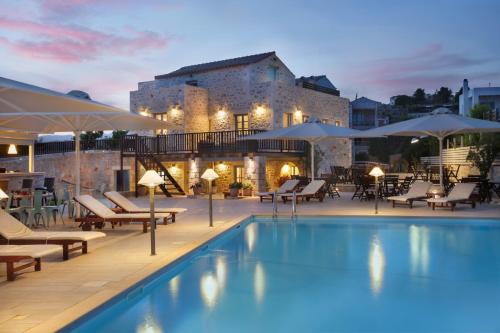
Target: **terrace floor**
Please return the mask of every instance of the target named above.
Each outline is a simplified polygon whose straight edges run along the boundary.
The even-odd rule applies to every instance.
[[[178,215],[177,223],[165,226],[160,225],[157,230],[157,256],[149,256],[150,236],[141,232],[142,225],[133,225],[118,227],[113,230],[108,227],[102,230],[107,234],[106,238],[90,242],[88,255],[73,255],[70,260],[63,262],[60,254],[51,256],[42,260],[42,272],[35,272],[28,269],[25,273],[21,273],[14,282],[5,282],[5,274],[0,272],[0,333],[31,332],[52,332],[109,299],[135,283],[237,223],[248,215],[257,214],[271,215],[273,205],[268,201],[260,204],[258,198],[247,198],[239,200],[214,200],[214,210],[215,228],[208,228],[207,200],[202,198],[196,199],[178,198],[170,199],[158,196],[156,202],[157,207],[184,207],[189,209],[186,213]],[[459,206],[455,212],[441,209],[433,211],[424,203],[416,203],[416,208],[392,208],[387,202],[380,202],[379,215],[406,216],[440,216],[500,218],[500,204],[483,204],[472,210],[469,206]],[[298,205],[298,214],[311,215],[374,215],[374,202],[350,201],[351,193],[343,193],[341,199],[328,199],[322,203],[315,201]],[[279,213],[285,215],[290,215],[291,204],[279,203]],[[77,230],[76,224],[68,222],[64,227],[60,224],[50,229],[69,230]],[[142,207],[147,207],[147,198],[134,199]]]

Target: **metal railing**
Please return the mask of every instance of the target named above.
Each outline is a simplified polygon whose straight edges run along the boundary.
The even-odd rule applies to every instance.
[[[75,150],[75,140],[70,141],[44,142],[35,142],[35,155],[41,155],[74,152]],[[80,149],[83,151],[95,150],[120,151],[120,141],[111,139],[101,139],[99,140],[82,140],[80,143]],[[3,149],[0,153],[0,158],[24,156],[28,155],[28,148],[23,146],[18,146],[18,155],[8,155]]]

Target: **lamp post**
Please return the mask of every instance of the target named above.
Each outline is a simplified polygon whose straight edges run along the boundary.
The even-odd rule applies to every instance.
[[[379,190],[379,186],[378,177],[383,176],[384,174],[380,167],[376,166],[370,171],[369,175],[375,177],[375,214],[378,214],[378,202]]]
[[[148,170],[138,182],[138,184],[146,186],[149,188],[150,212],[150,222],[151,244],[151,255],[156,255],[155,236],[156,223],[154,205],[154,191],[156,186],[160,185],[165,183],[164,179],[154,170]]]
[[[208,181],[209,201],[209,227],[213,227],[213,223],[212,202],[212,181],[218,178],[219,177],[217,173],[211,168],[209,168],[205,170],[206,171],[202,174],[201,178],[204,179]]]

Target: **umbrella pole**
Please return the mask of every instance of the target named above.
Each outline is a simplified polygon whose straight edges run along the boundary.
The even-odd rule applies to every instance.
[[[311,171],[312,179],[314,182],[315,176],[314,157],[315,145],[313,141],[310,142],[311,146]]]
[[[442,191],[443,189],[443,160],[442,153],[443,137],[438,137],[439,147],[439,167],[440,183],[440,187]]]
[[[80,175],[80,137],[81,131],[76,131],[74,132],[75,136],[75,172],[76,176],[75,187],[75,197],[80,195],[80,180],[81,182]],[[79,205],[76,205],[76,212],[75,217],[79,217],[80,213],[80,209]]]

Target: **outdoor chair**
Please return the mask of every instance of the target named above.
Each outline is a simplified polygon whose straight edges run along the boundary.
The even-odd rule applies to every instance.
[[[119,208],[122,212],[127,213],[149,213],[150,211],[149,207],[147,208],[143,208],[138,206],[118,192],[114,191],[104,192],[104,196]],[[155,207],[155,213],[163,213],[170,214],[172,222],[175,222],[176,218],[176,214],[185,212],[188,209],[182,208],[165,208]]]
[[[47,231],[35,232],[13,217],[0,209],[0,244],[18,245],[41,244],[51,244],[63,246],[63,259],[66,260],[69,258],[69,253],[82,249],[82,254],[86,254],[88,249],[88,241],[107,236],[101,232],[64,231],[57,232],[55,231]],[[75,244],[80,244],[79,246],[75,246]]]
[[[286,181],[277,189],[277,193],[280,194],[287,193],[293,191],[298,185],[300,181],[297,179],[290,179]],[[274,199],[274,192],[268,191],[270,192],[257,192],[256,195],[260,197],[260,202],[263,202],[263,200],[269,200],[273,201]]]
[[[415,182],[410,188],[408,192],[404,194],[396,196],[391,196],[387,198],[388,201],[392,201],[392,207],[394,208],[396,204],[407,205],[411,208],[413,207],[413,201],[418,200],[425,199],[429,190],[432,185],[432,182]]]
[[[401,185],[400,186],[400,194],[404,194],[408,192],[409,189],[411,184],[412,184],[413,178],[412,176],[406,176],[403,181]]]
[[[325,182],[324,180],[313,180],[304,188],[300,192],[296,193],[296,198],[308,201],[313,198],[317,199],[321,202],[323,201],[325,196],[325,192],[323,189]],[[288,199],[293,198],[293,193],[278,194],[283,200],[286,203]]]
[[[43,257],[54,253],[60,251],[60,246],[54,245],[0,245],[0,263],[6,263],[7,281],[15,281],[15,272],[34,266],[36,271],[41,271],[41,257]],[[19,266],[13,266],[16,262],[30,260],[30,263],[25,263]]]
[[[334,198],[336,197],[340,198],[340,193],[338,192],[337,185],[338,178],[333,174],[329,176],[326,182],[325,186],[327,193],[330,198]]]
[[[433,211],[436,207],[436,204],[440,204],[442,208],[446,207],[451,208],[452,212],[455,208],[457,203],[471,204],[472,208],[475,208],[475,201],[470,198],[477,184],[471,183],[457,183],[446,197],[438,198],[433,198],[427,199],[427,202],[431,204]]]
[[[35,225],[39,225],[41,219],[43,225],[46,229],[48,227],[49,217],[46,208],[42,205],[43,197],[43,190],[35,190],[33,198],[33,207],[24,207],[27,217],[26,224],[31,227]],[[47,222],[45,221],[47,217]]]
[[[113,229],[117,224],[121,225],[125,223],[140,222],[143,224],[143,232],[146,234],[150,220],[150,213],[117,213],[112,210],[90,195],[82,195],[74,198],[76,202],[86,209],[88,213],[85,216],[76,218],[76,222],[80,222],[80,227],[84,230],[90,230],[93,224],[97,228],[102,228],[106,222],[109,222]],[[167,213],[157,213],[154,218],[163,220],[163,224],[167,224],[168,221],[171,215]]]
[[[19,220],[24,223],[26,222],[26,213],[24,207],[12,207],[13,198],[14,194],[10,193],[7,200],[6,205],[4,210],[9,214],[15,216]]]
[[[68,217],[73,217],[75,209],[75,202],[71,197],[67,183],[64,183],[63,188],[63,192],[62,196],[57,196],[62,198],[61,202],[58,204],[62,205],[61,212],[61,216],[64,216],[64,212],[66,207],[68,207]]]
[[[386,175],[383,180],[382,192],[382,196],[385,197],[394,196],[400,194],[399,185],[399,176],[397,175]]]

